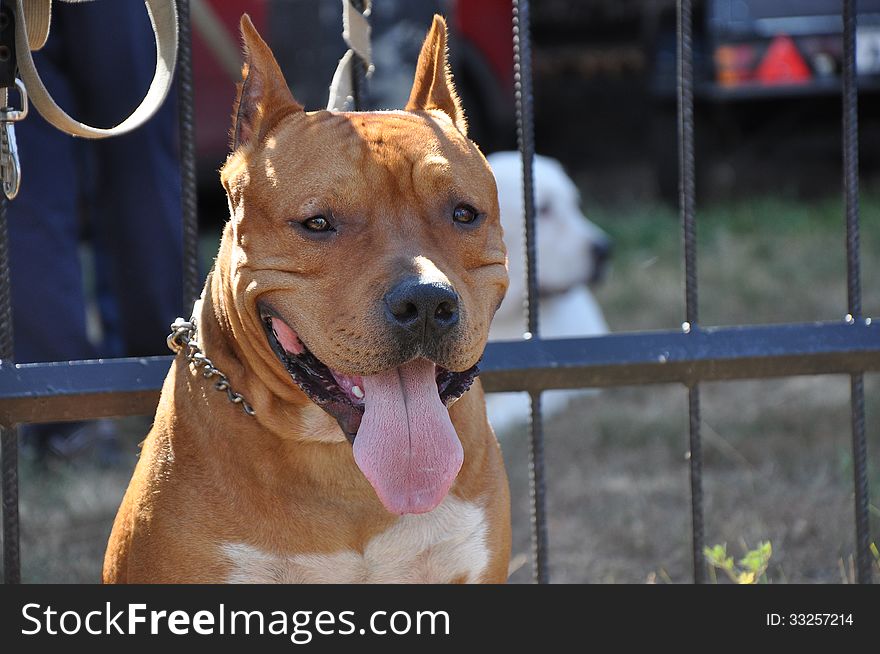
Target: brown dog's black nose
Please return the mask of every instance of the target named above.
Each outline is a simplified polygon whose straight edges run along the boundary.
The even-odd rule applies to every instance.
[[[439,282],[422,282],[417,278],[413,277],[405,279],[392,288],[384,297],[387,318],[394,328],[412,335],[422,335],[436,338],[445,334],[455,326],[459,319],[458,297],[453,288],[447,284]]]

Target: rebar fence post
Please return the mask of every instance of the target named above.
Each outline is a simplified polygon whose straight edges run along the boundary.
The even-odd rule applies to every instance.
[[[179,40],[177,70],[178,116],[180,155],[181,203],[183,227],[182,231],[183,239],[183,311],[180,315],[188,316],[194,302],[201,295],[201,280],[199,270],[199,243],[196,163],[194,125],[194,87],[192,65],[192,39],[189,0],[177,0]]]
[[[858,139],[858,97],[856,59],[856,25],[857,17],[855,0],[843,0],[842,6],[843,22],[843,59],[842,110],[843,181],[845,204],[848,314],[845,321],[852,324],[863,321],[861,300],[859,210]],[[851,375],[851,421],[853,458],[856,555],[856,580],[863,584],[871,583],[870,529],[869,522],[869,489],[867,465],[867,446],[865,428],[864,381],[862,372]]]
[[[527,291],[524,309],[527,317],[527,339],[539,339],[537,273],[535,237],[535,211],[533,167],[534,151],[533,101],[530,32],[530,6],[528,0],[513,0],[513,15],[514,76],[518,145],[522,161],[523,201],[525,224],[526,275]],[[530,395],[531,403],[530,440],[530,486],[532,513],[532,533],[534,564],[534,578],[537,583],[549,583],[549,573],[547,562],[547,541],[542,416],[540,393],[533,391]]]
[[[678,65],[677,86],[679,153],[679,205],[683,234],[686,320],[682,327],[686,333],[695,333],[698,328],[698,289],[696,259],[695,184],[693,68],[692,0],[677,0],[677,59]],[[701,432],[700,427],[700,386],[694,382],[688,388],[689,434],[689,472],[691,495],[693,565],[695,583],[704,583],[706,575],[703,551],[704,547]]]
[[[13,424],[0,424],[0,478],[2,490],[3,583],[14,584],[20,583],[20,537],[18,469],[18,430]],[[7,216],[7,199],[4,188],[0,194],[0,368],[8,368],[13,365],[14,349],[10,267]],[[0,62],[0,109],[6,110],[9,104],[8,89],[16,85],[15,16],[9,3],[0,1],[0,46],[2,50]],[[1,124],[0,129],[12,128],[12,124]],[[18,191],[16,182],[11,197]],[[10,180],[4,179],[4,187]],[[4,174],[10,173],[4,169]]]
[[[0,424],[0,474],[2,480],[3,577],[6,584],[20,584],[20,537],[19,514],[18,461],[18,430],[13,426]],[[7,223],[7,201],[5,197],[0,197],[0,366],[4,367],[12,365],[13,353],[13,333]],[[5,92],[0,93],[0,99],[5,107],[6,101]]]

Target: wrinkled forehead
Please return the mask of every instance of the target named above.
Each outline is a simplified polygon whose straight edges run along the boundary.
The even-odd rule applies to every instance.
[[[310,187],[318,185],[375,184],[380,188],[392,187],[404,192],[410,186],[423,193],[450,187],[466,195],[469,187],[484,185],[494,180],[486,162],[475,145],[461,134],[449,120],[440,115],[399,111],[343,113],[319,111],[294,116],[282,121],[267,137],[252,173],[263,173],[272,185],[284,182]]]

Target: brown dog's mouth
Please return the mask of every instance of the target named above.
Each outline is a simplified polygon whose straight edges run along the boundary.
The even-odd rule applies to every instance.
[[[270,308],[260,305],[260,317],[271,347],[293,380],[310,399],[336,419],[348,439],[353,443],[359,429],[366,405],[366,391],[363,378],[357,375],[348,375],[333,370],[317,358],[305,345],[294,330]],[[477,364],[462,372],[454,372],[435,364],[437,390],[441,401],[448,407],[468,390],[479,372]]]

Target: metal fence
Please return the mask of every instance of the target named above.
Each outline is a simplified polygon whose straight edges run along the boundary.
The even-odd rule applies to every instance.
[[[699,324],[697,296],[693,73],[692,0],[678,0],[678,90],[680,206],[684,256],[685,313],[681,331],[613,334],[601,337],[544,341],[538,335],[534,224],[532,90],[528,0],[514,0],[513,34],[518,141],[523,163],[528,288],[527,301],[528,333],[522,342],[489,344],[484,357],[482,379],[486,391],[528,391],[532,401],[530,456],[534,577],[540,584],[549,582],[541,401],[541,392],[550,389],[636,385],[676,382],[686,386],[689,402],[690,478],[694,582],[705,582],[700,411],[700,382],[807,375],[849,374],[851,394],[856,581],[870,584],[869,501],[863,372],[880,370],[880,327],[862,315],[860,289],[857,91],[855,62],[856,0],[842,0],[844,55],[842,99],[842,143],[848,302],[848,314],[839,322],[761,326],[704,327]],[[171,357],[65,362],[15,365],[12,361],[11,308],[4,204],[0,212],[0,429],[2,433],[2,461],[4,578],[7,584],[20,581],[16,424],[57,421],[152,413]],[[178,78],[181,126],[185,271],[185,305],[193,302],[199,291],[192,118],[192,78],[188,0],[179,0],[180,42]],[[363,89],[362,80],[355,80],[355,88]],[[355,66],[356,74],[363,74],[363,66]]]

